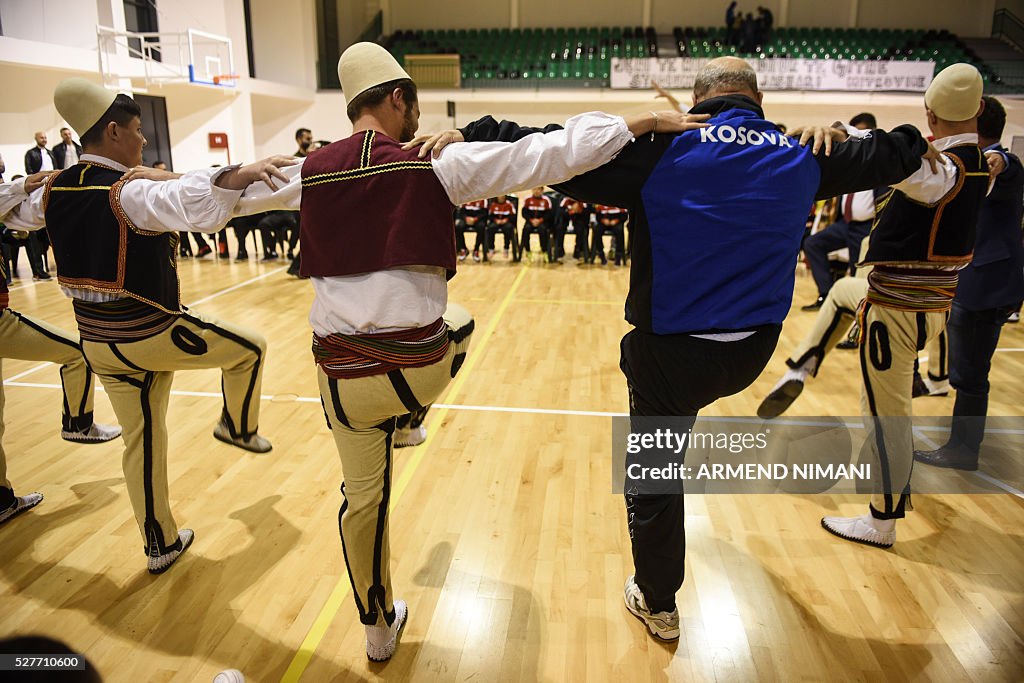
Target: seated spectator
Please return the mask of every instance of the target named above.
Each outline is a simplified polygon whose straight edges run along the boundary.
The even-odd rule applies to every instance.
[[[571,229],[575,237],[573,259],[584,260],[589,257],[588,239],[590,219],[592,212],[591,207],[587,204],[568,197],[563,197],[559,203],[559,208],[555,228],[555,257],[558,261],[565,255],[564,248],[564,237]]]
[[[510,248],[515,242],[515,228],[516,208],[507,195],[500,195],[488,205],[487,254],[488,259],[494,256],[495,248],[495,234],[500,231],[504,237],[504,254],[507,258],[510,253]]]
[[[602,265],[607,265],[607,260],[603,247],[603,236],[606,231],[611,232],[614,244],[614,262],[616,266],[621,266],[624,260],[625,242],[625,232],[624,227],[628,217],[628,210],[618,207],[602,205],[596,205],[594,209],[596,220],[590,256],[587,262],[593,263],[595,256],[600,258]]]
[[[876,198],[885,195],[887,187],[843,195],[838,198],[836,220],[825,228],[807,238],[803,244],[804,253],[818,289],[817,300],[801,308],[807,312],[820,309],[834,281],[828,258],[829,253],[844,248],[849,250],[848,274],[856,274],[856,264],[859,259],[861,242],[869,234],[874,219]],[[848,126],[833,124],[837,128],[852,130],[868,130],[877,123],[871,113],[862,113],[852,118]]]
[[[467,255],[465,237],[464,232],[469,231],[476,233],[476,239],[473,251],[473,260],[479,262],[481,258],[481,250],[485,242],[485,232],[487,221],[487,200],[477,200],[463,205],[456,210],[456,238],[459,260],[464,261]]]
[[[549,250],[550,242],[549,238],[552,230],[553,212],[553,204],[550,198],[543,194],[544,187],[537,187],[532,190],[531,196],[524,200],[522,214],[524,221],[524,226],[522,230],[521,247],[526,254],[530,252],[531,235],[536,232],[539,236],[540,246],[543,251],[548,254],[549,260],[553,260],[553,253]]]

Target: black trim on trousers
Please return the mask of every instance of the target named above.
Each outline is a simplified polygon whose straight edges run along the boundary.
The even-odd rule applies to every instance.
[[[202,329],[210,330],[224,338],[236,343],[256,354],[256,361],[251,372],[250,379],[242,405],[241,420],[241,429],[236,429],[227,407],[226,396],[224,396],[224,407],[223,414],[227,419],[227,425],[232,438],[240,438],[247,439],[257,432],[258,427],[248,432],[249,414],[255,389],[256,381],[262,362],[262,352],[259,346],[240,336],[216,325],[199,319],[186,312],[182,314],[183,318],[191,322]],[[222,377],[222,395],[224,394]]]
[[[334,378],[328,378],[328,382],[330,390],[332,402],[337,419],[347,428],[352,428],[342,407],[340,399],[338,380]]]
[[[932,370],[933,364],[929,358],[928,377],[934,381],[939,382],[945,381],[949,379],[948,364],[948,342],[945,328],[939,335],[938,341],[939,351],[939,361],[937,367],[943,371],[940,375],[933,374]]]
[[[918,311],[916,314],[917,335],[915,348],[919,351],[924,350],[927,342],[927,334],[926,313]]]
[[[403,374],[400,369],[387,371],[387,376],[398,397],[408,412],[414,412],[422,408],[422,404],[420,404]]]
[[[450,343],[458,344],[462,342],[474,332],[475,328],[475,319],[471,319],[467,324],[456,329],[454,328],[449,328],[448,336]]]
[[[816,377],[827,352],[826,345],[845,316],[855,319],[856,312],[841,306],[837,308],[832,321],[826,330],[822,338],[813,346],[796,360],[786,359],[787,366],[791,368],[798,368],[805,364],[810,358],[815,357],[818,361],[817,365],[811,375]]]
[[[366,623],[367,613],[356,587],[348,557],[347,548],[342,526],[342,522],[344,514],[348,508],[348,501],[345,492],[345,485],[343,481],[341,488],[343,499],[342,505],[339,510],[338,519],[339,536],[342,542],[343,556],[352,591],[360,617],[361,623]]]
[[[156,373],[147,371],[140,392],[140,403],[143,419],[143,479],[145,506],[145,515],[144,528],[148,546],[146,550],[149,557],[157,557],[179,548],[174,547],[180,545],[180,538],[176,539],[175,543],[170,546],[165,544],[163,532],[159,522],[155,519],[152,481],[153,463],[153,421],[152,408],[150,402],[150,394]]]
[[[80,431],[86,429],[92,425],[92,413],[86,414],[86,408],[87,400],[91,390],[91,372],[87,373],[85,385],[77,413],[73,414],[71,409],[64,379],[64,370],[68,365],[61,365],[60,372],[63,391],[63,413],[62,428],[71,431]],[[81,345],[54,333],[37,324],[30,318],[12,309],[6,309],[21,323],[52,341],[74,348],[82,355]]]
[[[391,431],[385,430],[385,466],[383,477],[382,499],[378,507],[377,526],[375,532],[373,558],[373,584],[368,592],[368,600],[372,605],[371,610],[367,615],[367,619],[371,619],[362,623],[371,625],[375,624],[378,618],[378,608],[383,615],[385,624],[390,627],[396,619],[396,613],[394,609],[388,612],[385,605],[386,593],[382,577],[382,557],[384,532],[386,528],[391,489],[391,474],[393,443],[392,441],[395,418],[387,421],[391,426]]]
[[[136,365],[131,362],[121,353],[116,344],[112,342],[108,342],[107,345],[110,350],[115,357],[126,366],[139,372],[148,373],[149,371]]]

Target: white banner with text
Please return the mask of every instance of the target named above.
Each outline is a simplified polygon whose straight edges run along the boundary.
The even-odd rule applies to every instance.
[[[813,59],[775,59],[747,59],[757,73],[759,89],[767,90],[878,92],[891,91],[924,92],[932,81],[935,67],[935,62]],[[678,58],[643,58],[627,59],[613,58],[611,62],[611,87],[619,89],[650,89],[652,80],[667,89],[692,89],[696,73],[710,59]]]

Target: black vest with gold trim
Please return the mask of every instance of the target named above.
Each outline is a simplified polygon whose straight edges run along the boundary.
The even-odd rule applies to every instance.
[[[92,163],[83,162],[53,176],[46,186],[44,198],[45,219],[57,266],[59,283],[65,287],[127,296],[169,313],[182,313],[176,265],[178,233],[148,231],[133,224],[121,206],[120,194],[125,184],[121,179],[123,171]]]
[[[870,237],[870,246],[862,263],[876,265],[895,264],[928,267],[964,267],[972,260],[978,216],[988,188],[988,167],[980,147],[974,143],[947,148],[942,153],[955,164],[958,171],[955,185],[944,197],[932,204],[918,202],[895,190],[881,203]]]

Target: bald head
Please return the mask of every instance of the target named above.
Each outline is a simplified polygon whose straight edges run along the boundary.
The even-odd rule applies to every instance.
[[[760,103],[763,96],[758,90],[756,73],[746,61],[738,57],[726,56],[711,60],[700,69],[695,78],[693,93],[694,105],[709,98],[727,95],[745,95]]]

